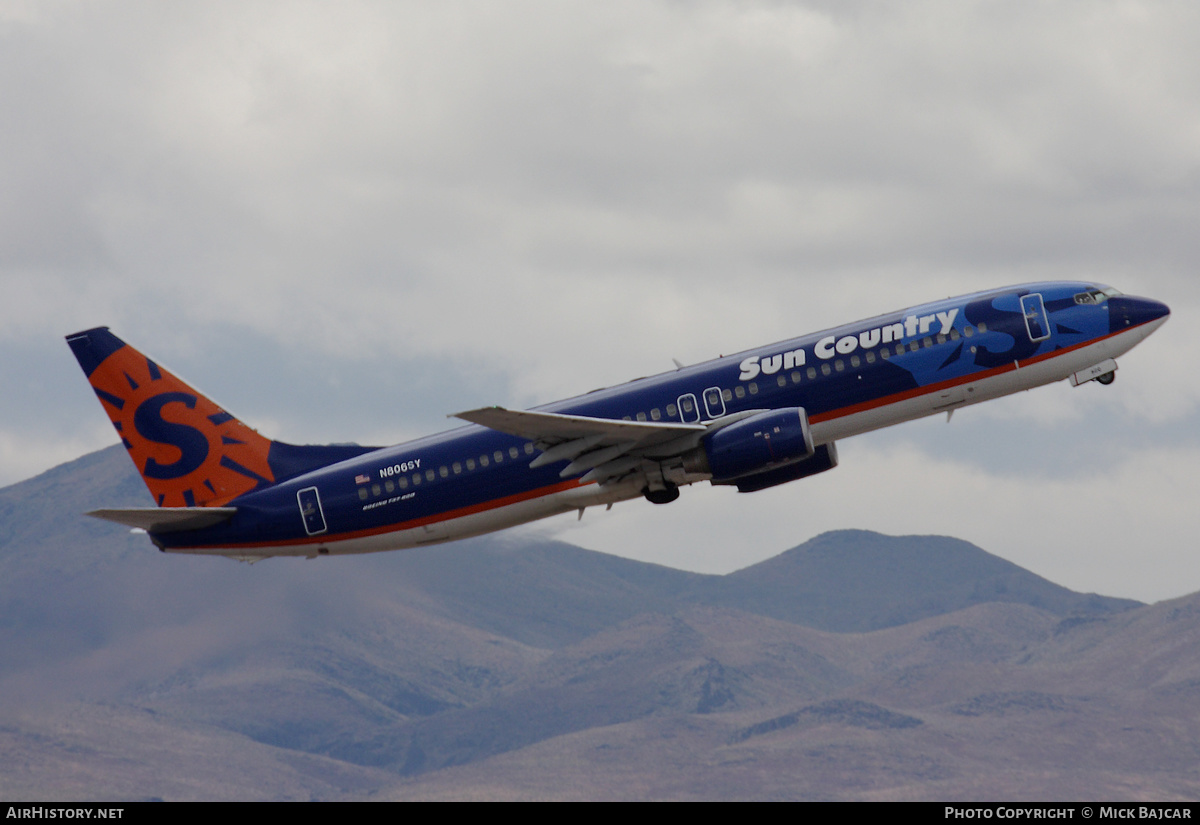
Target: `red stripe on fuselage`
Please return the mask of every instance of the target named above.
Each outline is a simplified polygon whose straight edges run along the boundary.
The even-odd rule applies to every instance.
[[[583,486],[578,479],[570,479],[558,483],[512,495],[442,512],[431,516],[399,522],[379,527],[332,534],[327,534],[279,541],[224,543],[217,545],[199,545],[184,547],[170,547],[171,551],[193,550],[214,547],[230,547],[245,548],[302,545],[310,544],[317,545],[339,541],[385,534],[455,519],[499,508]]]
[[[1025,360],[1021,362],[1016,360],[1004,365],[889,395],[845,407],[814,415],[809,418],[810,423],[821,423],[942,391],[950,388],[983,380],[1051,359],[1100,342],[1112,337],[1128,332],[1137,327],[1131,327],[1067,347],[1063,347]]]
[[[374,528],[287,540],[286,545],[316,545],[401,531],[476,514],[583,486],[578,479],[571,479],[554,484],[425,517]],[[809,419],[811,423],[821,423],[942,391],[949,388],[982,380],[1016,370],[1020,367],[1042,362],[1100,342],[1135,329],[1131,327],[1074,345],[1062,348],[1027,359],[1022,363],[1017,361],[964,376],[884,396],[876,399],[814,415]],[[181,547],[171,547],[172,552],[221,547],[251,548],[280,546],[278,541],[259,542]]]

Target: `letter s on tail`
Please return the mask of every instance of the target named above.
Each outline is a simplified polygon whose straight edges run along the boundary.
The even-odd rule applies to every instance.
[[[111,333],[105,326],[67,336],[68,343],[159,507],[220,506],[251,490],[274,483],[276,479],[269,460],[273,443]]]

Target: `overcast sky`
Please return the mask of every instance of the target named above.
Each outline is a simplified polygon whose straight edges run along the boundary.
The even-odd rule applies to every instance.
[[[1196,468],[1200,466],[1200,351],[1191,332],[1200,294],[1200,63],[1195,57],[1200,5],[1150,2],[818,2],[164,3],[0,1],[0,484],[12,483],[117,440],[62,339],[75,330],[106,324],[271,437],[296,442],[392,443],[448,427],[445,414],[488,404],[524,407],[730,352],[949,295],[1038,279],[1090,279],[1169,303],[1173,320],[1124,359],[1113,386],[1061,384],[840,443],[841,467],[828,474],[749,496],[698,484],[666,508],[638,501],[521,528],[613,553],[706,572],[737,570],[833,528],[958,535],[1070,588],[1153,601],[1200,590]]]

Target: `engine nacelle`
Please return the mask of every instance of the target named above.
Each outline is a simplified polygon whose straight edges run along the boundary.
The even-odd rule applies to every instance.
[[[786,466],[744,477],[728,483],[736,484],[738,491],[742,493],[754,492],[820,473],[837,466],[838,460],[835,443],[830,443],[817,446],[812,456],[803,460]]]
[[[706,437],[702,446],[683,457],[684,466],[688,472],[708,475],[713,484],[732,483],[745,477],[756,475],[805,460],[814,454],[814,445],[804,408],[792,407],[761,413],[717,430]]]

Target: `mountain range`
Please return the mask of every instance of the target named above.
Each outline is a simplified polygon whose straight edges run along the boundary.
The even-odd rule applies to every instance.
[[[620,558],[550,541],[499,535],[437,547],[368,556],[235,564],[222,559],[160,554],[141,535],[79,515],[98,506],[145,506],[148,496],[120,447],[113,446],[0,491],[0,794],[27,799],[1192,799],[1200,788],[1200,595],[1152,605],[1067,590],[961,540],[932,536],[891,537],[855,529],[823,534],[766,561],[723,576],[702,575]]]

